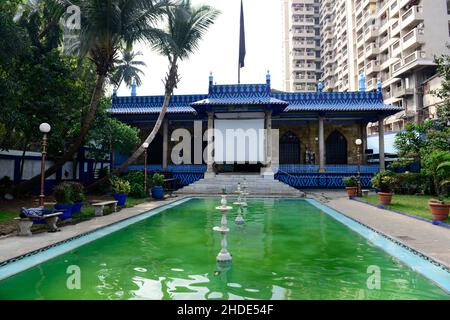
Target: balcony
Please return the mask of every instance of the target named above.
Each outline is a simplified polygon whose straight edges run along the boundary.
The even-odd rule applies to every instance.
[[[295,26],[299,25],[300,26],[314,26],[315,24],[315,19],[313,18],[294,18],[292,21],[293,25]]]
[[[380,52],[384,52],[386,50],[399,39],[398,37],[394,37],[388,38],[390,37],[386,36],[382,38],[379,41]]]
[[[316,65],[313,63],[299,63],[301,64],[296,64],[293,69],[295,70],[293,71],[315,71],[316,69]]]
[[[307,52],[303,51],[294,51],[292,54],[296,60],[297,59],[314,60],[316,57],[316,55],[314,51],[310,52],[312,51]]]
[[[401,28],[404,29],[417,26],[419,23],[423,22],[424,18],[423,11],[423,7],[421,6],[413,6],[401,16]]]
[[[357,38],[357,46],[358,48],[364,44],[364,35],[362,32]]]
[[[379,72],[380,70],[380,62],[377,60],[372,60],[367,64],[366,65],[366,75],[370,75],[370,74]]]
[[[391,55],[392,57],[396,57],[400,55],[402,51],[401,40],[397,40],[391,47]]]
[[[335,24],[334,21],[335,20],[327,19],[326,19],[323,25],[324,29],[324,30],[328,30],[333,28]]]
[[[367,90],[370,91],[377,88],[377,84],[378,80],[377,78],[370,78],[367,82]]]
[[[395,98],[401,98],[405,96],[414,94],[414,89],[410,88],[406,88],[402,85],[398,86],[394,85],[392,91],[392,96]]]
[[[331,32],[327,31],[328,32],[325,32],[323,36],[323,39],[326,43],[326,41],[330,41],[333,40],[334,37],[333,36]]]
[[[412,50],[420,46],[425,43],[425,39],[424,30],[423,28],[415,28],[405,35],[402,39],[402,48],[404,51],[407,50]]]
[[[390,15],[391,17],[396,15],[399,11],[400,7],[397,3],[397,1],[395,1],[391,4],[390,9]]]
[[[364,34],[364,40],[367,42],[374,40],[378,35],[378,29],[373,25],[372,25],[365,29]]]
[[[379,54],[379,49],[378,45],[374,42],[372,43],[371,43],[367,46],[366,47],[365,52],[365,56],[368,60],[369,59]]]
[[[407,56],[402,60],[393,65],[393,76],[396,77],[419,66],[430,66],[435,65],[432,59],[427,57],[426,52],[422,51],[416,51],[411,54]]]
[[[396,36],[400,33],[401,29],[400,21],[397,18],[394,23],[392,23],[391,28],[391,32],[390,34],[392,38],[392,36]]]
[[[297,40],[293,42],[293,47],[296,48],[307,48],[314,49],[316,48],[316,44],[314,40]]]

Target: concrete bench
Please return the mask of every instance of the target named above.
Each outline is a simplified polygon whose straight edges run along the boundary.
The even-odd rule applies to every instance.
[[[368,196],[370,190],[362,189],[364,190],[361,190],[362,195],[364,196]]]
[[[65,212],[56,212],[51,214],[40,216],[42,217],[28,217],[24,218],[20,217],[14,218],[20,222],[18,223],[19,229],[19,235],[22,236],[30,236],[32,235],[31,228],[35,221],[45,221],[47,224],[49,228],[49,232],[54,232],[59,231],[56,225],[59,216],[63,214]]]
[[[93,203],[92,205],[95,209],[95,216],[103,216],[104,207],[107,206],[108,206],[111,212],[117,212],[117,205],[118,201],[105,201],[103,202]]]

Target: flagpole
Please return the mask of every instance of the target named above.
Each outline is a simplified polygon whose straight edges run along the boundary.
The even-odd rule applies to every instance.
[[[240,72],[241,66],[240,68],[240,63],[238,63],[238,84],[240,84]]]

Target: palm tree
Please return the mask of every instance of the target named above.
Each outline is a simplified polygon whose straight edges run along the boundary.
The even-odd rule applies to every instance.
[[[170,8],[167,12],[167,28],[166,32],[169,36],[168,38],[160,37],[154,46],[157,51],[168,58],[169,64],[169,70],[164,81],[165,87],[165,96],[162,108],[153,129],[144,142],[151,144],[160,128],[162,123],[173,92],[179,81],[178,66],[178,62],[186,59],[197,50],[200,42],[210,26],[214,23],[220,12],[212,7],[207,5],[192,7],[190,0],[183,0],[180,5]],[[136,161],[144,151],[142,144],[120,167],[113,171],[113,174],[123,172],[128,166]]]
[[[81,58],[86,57],[92,61],[96,69],[97,77],[88,110],[83,120],[79,134],[77,138],[61,158],[56,161],[54,165],[45,171],[45,177],[52,175],[67,161],[71,161],[82,145],[87,134],[91,123],[95,116],[98,104],[103,92],[103,88],[106,80],[112,73],[120,51],[125,48],[131,49],[136,42],[149,42],[156,41],[161,42],[165,37],[164,32],[154,26],[163,19],[164,13],[172,7],[170,0],[53,0],[46,0],[47,5],[54,7],[54,12],[65,12],[60,9],[74,5],[79,7],[81,15],[81,30],[79,30],[79,39],[76,50]],[[27,189],[39,181],[41,175],[38,175],[18,186],[18,191]]]
[[[134,78],[138,87],[142,85],[142,81],[140,75],[145,73],[138,67],[142,66],[145,67],[147,66],[144,61],[136,60],[137,57],[142,55],[141,51],[136,52],[124,50],[122,54],[122,58],[117,61],[117,65],[114,72],[111,81],[118,89],[123,81],[130,89]]]

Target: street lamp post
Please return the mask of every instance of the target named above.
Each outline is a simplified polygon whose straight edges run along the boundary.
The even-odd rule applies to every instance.
[[[41,184],[40,188],[39,205],[42,209],[44,207],[45,191],[45,163],[46,153],[47,139],[47,135],[50,131],[51,130],[51,126],[47,123],[42,123],[39,127],[40,132],[43,133],[42,146],[41,170]]]
[[[147,186],[147,150],[149,146],[149,145],[146,141],[142,146],[144,149],[144,192],[147,196],[148,187]]]
[[[357,163],[358,167],[357,172],[357,196],[360,197],[362,196],[361,176],[360,171],[361,159],[361,155],[360,148],[362,144],[362,140],[360,139],[356,139],[355,143],[357,147]]]

